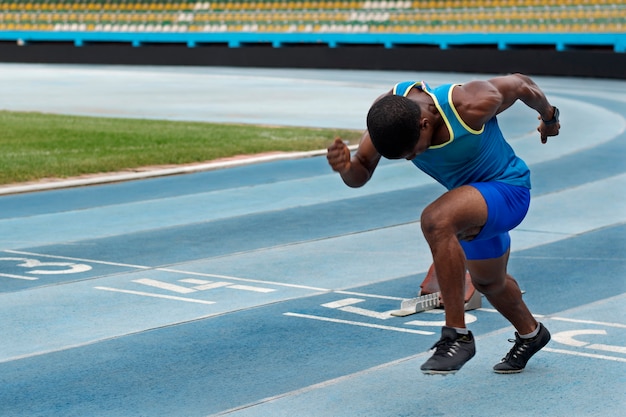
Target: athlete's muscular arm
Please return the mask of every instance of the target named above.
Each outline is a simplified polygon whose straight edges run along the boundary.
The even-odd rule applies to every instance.
[[[506,76],[493,78],[487,81],[473,81],[455,88],[453,92],[453,101],[460,115],[469,126],[479,130],[489,119],[512,106],[517,100],[521,100],[529,107],[537,111],[541,120],[551,120],[554,116],[555,108],[550,104],[542,90],[529,77],[522,74],[514,74]],[[547,137],[559,135],[560,123],[549,125],[541,122],[538,128],[543,143],[547,142]]]
[[[339,173],[344,183],[350,187],[355,188],[365,185],[371,178],[381,158],[381,156],[375,148],[372,142],[368,131],[366,129],[361,138],[357,151],[351,156],[349,148],[340,138],[336,138],[334,142],[327,149],[327,160],[333,170]],[[383,97],[393,93],[390,91],[376,98],[376,101]]]
[[[327,159],[332,169],[340,174],[342,179],[346,185],[354,188],[362,186],[369,181],[381,157],[373,146],[368,132],[366,130],[362,137],[357,150],[353,156],[350,156],[350,152],[346,144],[339,138],[335,139],[332,145],[327,148]]]

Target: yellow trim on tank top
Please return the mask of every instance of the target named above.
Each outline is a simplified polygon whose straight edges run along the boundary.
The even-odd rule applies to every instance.
[[[454,138],[454,133],[449,121],[447,118],[436,97],[434,94],[424,89],[423,91],[429,95],[433,99],[434,103],[446,125],[450,136],[449,140],[442,144],[429,146],[428,150],[429,149],[434,149],[441,148],[453,142]]]
[[[475,130],[468,126],[460,116],[457,111],[452,99],[452,92],[455,87],[461,85],[459,84],[455,84],[450,88],[449,93],[448,100],[451,109],[462,126],[471,133],[475,134],[479,134],[483,133],[484,129],[484,125],[482,126],[480,130]]]
[[[406,98],[413,87],[417,86],[421,87],[423,83],[424,82],[415,82],[406,88],[401,96]],[[395,85],[394,86],[392,92],[393,95],[399,95],[397,91],[398,84],[397,84]]]

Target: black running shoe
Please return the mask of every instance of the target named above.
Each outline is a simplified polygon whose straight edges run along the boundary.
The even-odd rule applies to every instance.
[[[475,355],[475,344],[473,336],[471,332],[466,335],[459,334],[452,328],[444,326],[442,329],[442,334],[441,339],[430,349],[436,349],[432,357],[425,362],[421,367],[422,372],[426,374],[452,374],[459,370],[468,361]]]
[[[496,373],[506,374],[513,373],[518,373],[523,371],[529,359],[549,342],[551,337],[549,331],[539,322],[540,329],[538,334],[534,338],[528,339],[522,339],[516,331],[515,335],[515,339],[509,339],[509,341],[515,343],[513,347],[506,356],[502,359],[500,363],[496,364],[493,368]]]

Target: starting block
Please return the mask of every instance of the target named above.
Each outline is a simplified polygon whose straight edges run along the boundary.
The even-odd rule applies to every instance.
[[[402,317],[437,308],[445,308],[443,304],[435,269],[432,264],[426,276],[420,287],[420,292],[416,298],[402,300],[400,310],[395,310],[390,313],[393,316]],[[469,272],[466,272],[465,281],[465,310],[473,310],[481,307],[482,304],[481,295],[473,286]]]

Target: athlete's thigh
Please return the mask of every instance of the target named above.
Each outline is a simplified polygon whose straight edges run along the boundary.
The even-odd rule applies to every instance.
[[[422,213],[422,228],[427,228],[431,225],[442,225],[451,226],[459,239],[467,239],[476,236],[486,222],[488,217],[488,212],[487,205],[483,196],[475,187],[469,186],[461,186],[461,187],[448,191],[428,206]]]

